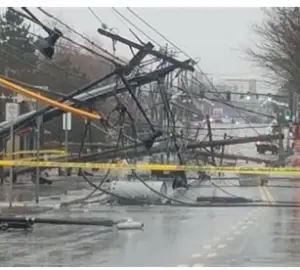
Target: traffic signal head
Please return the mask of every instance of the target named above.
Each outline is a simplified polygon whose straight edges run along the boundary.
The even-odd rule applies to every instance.
[[[290,121],[291,119],[291,111],[290,110],[286,110],[285,113],[285,120]]]
[[[280,119],[287,120],[285,121],[290,121],[292,119],[291,115],[291,111],[289,110],[285,110],[285,111],[279,114]]]

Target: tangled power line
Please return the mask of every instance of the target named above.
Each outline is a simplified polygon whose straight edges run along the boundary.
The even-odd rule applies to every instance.
[[[107,131],[111,130],[116,133],[117,142],[113,151],[125,150],[131,147],[135,149],[142,144],[148,152],[159,140],[167,141],[166,152],[173,144],[178,161],[181,165],[187,162],[185,147],[187,138],[177,133],[177,129],[182,127],[177,125],[175,119],[176,115],[172,109],[171,100],[173,96],[167,93],[165,78],[171,74],[171,82],[177,77],[179,82],[183,75],[179,73],[185,70],[193,70],[195,65],[208,82],[209,87],[206,87],[206,91],[213,94],[219,102],[235,109],[252,112],[244,108],[237,107],[224,101],[222,95],[218,94],[218,90],[201,69],[195,60],[152,26],[143,18],[130,8],[126,9],[149,28],[171,45],[180,53],[189,58],[189,60],[181,62],[170,56],[153,49],[154,45],[150,43],[145,43],[130,27],[129,30],[139,42],[138,44],[117,35],[106,25],[92,8],[87,8],[101,25],[99,33],[112,39],[113,43],[122,42],[130,47],[138,50],[129,62],[122,60],[113,53],[109,52],[52,14],[39,7],[38,10],[50,19],[54,20],[102,52],[100,53],[64,35],[57,29],[51,29],[40,21],[28,8],[22,8],[23,12],[13,9],[17,14],[38,25],[51,35],[59,33],[59,37],[111,63],[116,68],[110,74],[74,91],[70,95],[60,96],[60,102],[72,101],[76,105],[85,106],[86,102],[80,102],[76,97],[82,94],[88,94],[89,100],[96,99],[98,95],[94,95],[86,91],[113,76],[117,78],[110,95],[117,103],[108,116],[101,114],[102,120],[97,125],[90,121],[86,122],[78,154],[79,159],[82,155],[85,141],[88,134],[92,132],[91,126]],[[142,104],[139,96],[145,95],[149,98],[159,99],[166,123],[164,127],[154,122],[145,111],[146,104]],[[122,98],[118,92],[118,87],[122,84],[127,91],[126,95],[146,122],[148,131],[146,138],[139,135],[138,129],[135,118]],[[140,175],[133,171],[134,177],[150,190],[163,198],[168,202],[172,202],[184,206],[242,206],[242,204],[216,204],[190,203],[164,194],[151,187]],[[93,183],[85,171],[79,169],[79,174],[94,190],[87,196],[81,200],[82,202],[91,197],[96,190],[124,201],[129,199],[102,187],[109,178],[110,169],[106,173],[97,186]],[[147,77],[140,66],[143,60],[149,53],[158,59],[157,70],[148,77],[148,81],[154,84],[155,90],[143,89],[143,85]],[[162,49],[161,45],[153,38],[116,9],[112,8],[113,12],[122,20],[129,24],[141,34]],[[174,176],[173,188],[188,188],[186,172],[180,172]],[[48,107],[37,112],[30,118],[20,124],[17,129],[23,128],[33,121],[34,117],[52,112],[52,107]],[[199,96],[191,92],[186,88],[181,88],[182,96],[198,101]],[[208,178],[214,188],[218,188],[231,197],[241,198],[228,192]],[[113,124],[109,117],[116,112],[118,114],[117,121]],[[145,204],[147,200],[130,199],[139,204]],[[204,85],[197,78],[193,77],[199,87]],[[133,145],[128,144],[127,139],[133,141]],[[133,159],[127,156],[125,151],[125,160]],[[258,132],[250,123],[249,127]],[[89,106],[89,110],[94,110],[93,106]],[[174,76],[175,69],[180,69]],[[132,77],[134,85],[130,85]],[[61,67],[53,64],[57,69]],[[251,206],[255,206],[252,199]],[[193,128],[183,127],[188,130]],[[111,161],[119,157],[115,156]],[[260,203],[259,207],[265,205]],[[19,61],[26,61],[24,58]],[[51,89],[54,94],[56,91]],[[241,113],[236,111],[244,118]],[[7,135],[3,132],[2,136]],[[186,198],[191,201],[194,199]]]

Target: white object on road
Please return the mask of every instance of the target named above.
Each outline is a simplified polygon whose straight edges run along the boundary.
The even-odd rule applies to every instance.
[[[109,191],[114,194],[123,198],[124,200],[111,195],[110,201],[113,200],[117,201],[123,204],[130,204],[135,201],[139,203],[143,202],[148,203],[162,203],[164,198],[150,189],[141,182],[137,180],[138,181],[115,181],[111,182]],[[167,187],[165,182],[155,181],[146,181],[146,184],[156,191],[165,195],[167,194]],[[128,201],[124,201],[126,197]]]
[[[133,219],[128,219],[128,220],[121,222],[116,225],[116,228],[119,230],[124,230],[135,229],[139,229],[139,230],[143,229],[144,225],[143,223],[136,221],[131,220]]]

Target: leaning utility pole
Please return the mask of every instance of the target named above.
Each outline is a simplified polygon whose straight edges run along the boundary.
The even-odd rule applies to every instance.
[[[279,136],[279,141],[278,160],[280,165],[284,165],[285,157],[285,153],[283,141],[283,136]],[[278,132],[280,135],[285,133],[284,132],[283,122],[282,120],[279,116],[279,114],[277,114],[277,118],[278,126],[279,129]]]
[[[206,120],[208,131],[209,142],[213,143],[212,132],[210,118],[208,114],[206,116]],[[214,165],[215,167],[216,165],[216,163],[214,153],[214,148],[212,144],[211,146],[211,154],[212,162]],[[224,141],[226,139],[225,137]],[[224,145],[223,147],[225,147]]]

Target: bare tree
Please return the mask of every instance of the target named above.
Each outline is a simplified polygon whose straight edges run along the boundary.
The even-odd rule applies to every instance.
[[[249,57],[253,61],[259,66],[270,72],[271,75],[275,81],[280,84],[283,89],[300,93],[300,43],[300,13],[299,8],[275,7],[277,8],[268,8],[264,9],[265,17],[261,25],[255,25],[254,32],[261,38],[260,42],[256,44],[254,48],[248,49],[246,52]]]

